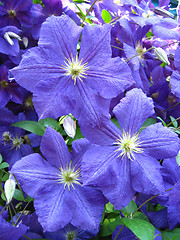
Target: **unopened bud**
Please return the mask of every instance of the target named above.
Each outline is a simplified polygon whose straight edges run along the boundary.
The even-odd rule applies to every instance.
[[[22,40],[23,43],[26,49],[28,46],[28,42],[29,42],[27,37],[23,37]]]
[[[8,180],[6,181],[4,186],[5,194],[7,201],[6,203],[9,204],[11,201],[13,197],[15,190],[16,185],[15,181],[10,177],[12,176],[10,173],[10,176]]]
[[[155,14],[165,17],[169,18],[173,18],[176,16],[165,9],[160,7],[155,7],[153,10]]]
[[[162,48],[158,47],[154,49],[155,58],[169,65],[170,65],[170,62],[169,61],[166,53]]]
[[[12,47],[14,44],[14,43],[12,39],[11,38],[17,39],[17,40],[21,41],[21,37],[20,39],[19,35],[15,34],[17,33],[11,32],[7,32],[4,34],[4,38]]]
[[[68,136],[71,136],[69,137],[74,138],[76,133],[76,127],[75,122],[71,117],[67,116],[67,118],[66,116],[63,122],[63,125],[64,129]]]

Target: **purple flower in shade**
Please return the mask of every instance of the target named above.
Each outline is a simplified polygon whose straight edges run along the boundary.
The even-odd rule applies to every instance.
[[[11,127],[10,125],[14,122],[21,121],[25,120],[24,114],[20,113],[16,116],[13,115],[8,109],[4,108],[0,109],[0,114],[4,119],[1,120],[1,116],[0,119],[0,153],[1,153],[4,160],[9,164],[10,168],[11,168],[13,164],[24,156],[33,153],[32,147],[31,146],[36,147],[39,146],[40,141],[41,137],[34,134],[26,134],[26,131],[22,129],[15,127]],[[30,147],[29,143],[31,143]]]
[[[13,26],[6,26],[8,27],[0,28],[0,53],[7,54],[5,55],[17,56],[19,52],[19,45],[18,40],[21,40],[19,36],[18,35],[20,32],[20,30]]]
[[[180,47],[179,45],[175,53],[174,58],[174,64],[176,68],[176,69],[177,70],[173,71],[172,75],[170,79],[171,89],[173,94],[179,98],[180,98]]]
[[[23,158],[13,166],[12,171],[14,173],[22,187],[26,193],[35,198],[34,203],[35,208],[38,219],[45,231],[54,232],[61,228],[65,227],[66,224],[71,223],[76,227],[85,230],[94,230],[99,228],[99,226],[104,205],[104,198],[98,189],[90,187],[82,186],[81,179],[81,169],[80,171],[82,155],[89,145],[89,143],[85,143],[81,144],[76,141],[73,146],[73,151],[71,155],[61,135],[54,130],[48,127],[42,139],[40,147],[42,153],[46,160],[39,154],[35,153]]]
[[[163,180],[160,171],[160,163],[156,160],[164,158],[176,156],[178,152],[180,144],[178,137],[174,132],[167,128],[163,127],[161,123],[154,124],[148,127],[138,134],[138,132],[144,121],[154,113],[152,99],[147,97],[140,89],[133,89],[127,93],[127,94],[114,109],[114,113],[120,125],[121,130],[110,121],[106,125],[104,124],[100,127],[93,128],[87,127],[83,129],[88,139],[97,144],[87,150],[83,157],[82,164],[82,173],[84,185],[94,185],[100,187],[100,188],[107,199],[117,208],[121,208],[127,205],[136,192],[140,192],[146,194],[153,194],[164,193],[164,189]]]
[[[33,27],[31,28],[32,34],[35,39],[39,39],[40,30],[42,23],[47,19],[45,18],[52,16],[50,15],[59,16],[62,14],[62,4],[61,0],[43,0],[44,7],[40,4],[33,4],[31,11],[32,12],[33,22]]]
[[[5,221],[0,214],[0,236],[1,240],[19,240],[21,236],[23,236],[26,232],[28,228],[24,225],[23,224],[19,224],[19,226],[14,226],[10,223]]]
[[[0,27],[4,27],[10,25],[15,26],[19,28],[21,28],[21,25],[26,26],[28,26],[27,27],[32,25],[32,20],[30,12],[30,10],[33,4],[33,1],[31,0],[25,0],[27,1],[21,0],[7,0],[3,2],[3,5],[0,5]]]
[[[135,81],[135,85],[137,88],[141,88],[143,91],[147,92],[149,85],[143,66],[144,62],[144,54],[147,49],[143,46],[143,38],[150,29],[150,27],[148,26],[140,27],[135,28],[134,24],[130,23],[127,19],[120,19],[112,29],[112,39],[111,43],[113,46],[123,48],[123,52],[118,49],[118,53],[116,48],[113,48],[113,52],[116,56],[117,53],[121,55],[127,59],[129,59],[128,64],[129,65],[131,69],[132,75],[133,76]]]
[[[1,67],[0,65],[0,107],[4,107],[8,102],[10,100],[11,100],[17,103],[21,104],[23,101],[25,94],[27,94],[27,90],[26,90],[20,86],[13,80],[9,80],[9,76],[8,70],[6,66],[2,65]]]
[[[180,181],[178,181],[173,188],[169,196],[168,209],[168,215],[169,227],[171,231],[179,222],[180,224]]]
[[[175,158],[165,159],[163,162],[162,168],[161,170],[163,178],[165,185],[165,189],[173,189],[170,191],[166,192],[167,197],[168,195],[168,200],[166,204],[166,206],[168,210],[167,216],[170,230],[171,230],[179,223],[180,223],[180,198],[180,165],[179,167],[176,161],[176,158],[174,157]]]
[[[43,23],[39,42],[39,46],[28,51],[23,55],[23,59],[19,66],[13,69],[12,72],[16,80],[20,85],[33,92],[34,96],[33,100],[35,108],[40,118],[51,117],[57,118],[62,115],[67,115],[70,113],[80,121],[88,120],[95,124],[99,123],[99,113],[108,114],[109,102],[111,98],[116,96],[132,85],[133,81],[130,74],[130,70],[127,64],[119,58],[111,58],[110,35],[110,25],[96,26],[85,26],[83,30],[78,26],[67,16],[56,17],[52,16]],[[77,46],[81,32],[82,32],[79,55],[77,51]]]
[[[75,228],[72,224],[68,224],[68,225],[63,228],[64,229],[59,229],[58,231],[54,232],[45,232],[46,239],[47,238],[53,240],[80,240],[91,239],[97,235],[97,230],[93,231],[90,230],[86,231],[79,229]]]

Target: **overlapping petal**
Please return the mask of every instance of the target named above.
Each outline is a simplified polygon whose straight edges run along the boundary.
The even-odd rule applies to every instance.
[[[180,141],[177,134],[172,131],[172,130],[168,128],[163,126],[160,122],[156,124],[150,125],[150,126],[143,130],[139,136],[140,137],[141,145],[142,148],[145,153],[157,159],[161,159],[175,157],[178,153],[180,146]]]
[[[134,89],[128,92],[127,91],[126,97],[122,99],[120,103],[115,107],[113,111],[122,129],[123,129],[127,132],[129,132],[132,134],[137,133],[140,128],[146,119],[151,116],[154,112],[153,106],[154,107],[152,99],[147,97],[142,91],[141,89]]]

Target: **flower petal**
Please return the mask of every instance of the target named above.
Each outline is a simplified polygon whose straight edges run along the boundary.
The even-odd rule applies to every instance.
[[[141,142],[141,147],[146,154],[151,156],[157,159],[171,158],[176,156],[178,153],[180,146],[180,141],[177,134],[175,133],[170,129],[166,127],[164,127],[161,123],[158,123],[151,125],[144,129],[139,136]]]
[[[138,131],[146,119],[151,116],[154,112],[154,108],[153,101],[152,99],[147,97],[142,91],[143,90],[139,89],[135,88],[135,89],[130,90],[117,106],[115,107],[113,111],[123,131],[124,130],[126,131],[124,132],[129,132],[133,134],[138,132]]]
[[[58,168],[62,166],[62,167],[66,167],[69,162],[71,158],[71,154],[70,154],[66,144],[60,133],[59,133],[50,127],[47,127],[45,134],[43,135],[40,147],[40,149],[42,153],[51,166]]]

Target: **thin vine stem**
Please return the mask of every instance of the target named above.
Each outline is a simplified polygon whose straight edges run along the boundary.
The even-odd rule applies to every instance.
[[[168,127],[169,126],[174,122],[175,122],[180,119],[180,117],[178,117],[178,118],[172,121],[168,124],[166,126]]]
[[[26,209],[28,207],[29,203],[30,202],[28,202],[21,213],[16,221],[14,226],[16,226],[19,220]]]
[[[115,237],[114,240],[116,240],[118,236],[121,232],[125,226],[124,223],[123,225]]]
[[[100,0],[95,0],[90,7],[86,13],[86,14],[83,18],[83,22],[81,23],[81,27],[82,26],[84,22],[86,19],[86,18],[90,12],[91,12],[93,7],[97,1],[98,1]]]
[[[27,202],[27,201],[24,196],[24,194],[21,187],[20,186],[14,174],[13,175],[14,177],[20,191],[21,191],[24,201]]]

